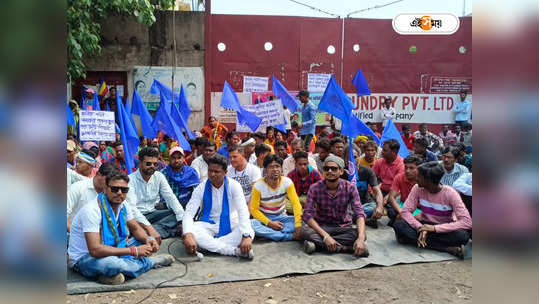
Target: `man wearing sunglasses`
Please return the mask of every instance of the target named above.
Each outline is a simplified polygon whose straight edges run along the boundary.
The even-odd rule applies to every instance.
[[[333,253],[338,252],[352,253],[355,257],[365,257],[369,255],[365,242],[366,238],[365,229],[365,216],[357,189],[354,184],[340,178],[344,171],[344,161],[337,156],[331,155],[324,160],[323,167],[324,179],[312,185],[308,193],[302,220],[307,224],[302,226],[301,235],[304,240],[304,251],[309,254],[317,250],[326,250]],[[352,216],[348,210],[352,211]]]
[[[129,184],[130,191],[127,199],[131,205],[136,206],[140,212],[144,215],[143,224],[149,229],[149,233],[158,240],[176,236],[179,231],[179,224],[183,216],[184,210],[163,174],[157,170],[159,152],[154,147],[145,147],[138,152],[139,161],[139,168],[133,173],[129,175],[130,179]],[[166,202],[164,207],[160,208],[160,201]]]
[[[154,267],[169,266],[175,259],[170,255],[148,257],[159,250],[159,246],[154,238],[148,235],[144,229],[140,226],[135,218],[133,207],[127,204],[125,200],[130,189],[128,185],[129,179],[126,174],[115,170],[106,177],[106,186],[93,202],[87,203],[74,217],[70,235],[68,251],[69,257],[69,266],[84,276],[92,278],[97,277],[100,283],[116,285],[125,282],[125,277],[136,277]]]

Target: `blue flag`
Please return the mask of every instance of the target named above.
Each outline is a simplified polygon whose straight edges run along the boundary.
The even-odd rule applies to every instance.
[[[358,69],[352,81],[355,86],[356,86],[357,90],[357,94],[358,98],[360,96],[371,95],[371,93],[361,69]]]
[[[319,104],[318,109],[329,113],[338,118],[342,121],[343,125],[347,124],[351,116],[354,106],[351,100],[345,93],[336,81],[332,74]]]
[[[221,101],[221,107],[232,110],[236,111],[237,113],[238,124],[245,124],[255,133],[259,126],[262,121],[262,119],[250,112],[246,110],[242,107],[236,94],[225,79],[224,86]]]
[[[101,111],[99,101],[97,94],[98,93],[94,93],[93,106],[93,110],[96,111]]]
[[[180,85],[180,92],[175,102],[179,108],[180,115],[181,115],[183,119],[186,123],[186,130],[188,130],[187,125],[188,119],[191,113],[190,109],[183,86],[184,85]],[[188,134],[191,139],[192,133],[191,135],[189,131]]]
[[[66,109],[67,121],[67,125],[73,126],[74,128],[75,124],[75,120],[74,115],[70,107],[69,108],[69,104],[66,104]]]
[[[132,105],[131,114],[138,115],[140,118],[141,125],[143,136],[146,138],[150,138],[152,139],[157,137],[157,132],[152,126],[152,118],[143,102],[138,93],[136,89],[134,89],[132,99]]]
[[[298,105],[294,97],[292,97],[285,87],[278,81],[276,77],[272,75],[272,90],[274,95],[281,99],[283,105],[290,109],[291,113],[292,113],[296,112]]]
[[[132,112],[131,107],[128,100],[128,98],[126,95],[125,100],[125,110],[128,115],[128,119],[129,119],[134,129],[137,130],[136,125],[132,116]]]
[[[171,117],[170,112],[170,107],[167,105],[168,101],[165,96],[161,94],[161,101],[158,109],[155,114],[152,126],[156,131],[159,130],[163,132],[172,138],[178,141],[181,148],[187,151],[191,151],[191,148],[188,142],[183,135],[180,129]]]
[[[387,122],[386,127],[385,127],[380,140],[382,146],[386,140],[392,139],[396,139],[399,143],[400,147],[398,154],[403,158],[407,157],[410,154],[398,130],[391,119]]]
[[[132,173],[133,169],[135,166],[134,157],[137,152],[140,142],[139,137],[134,127],[131,123],[129,116],[124,107],[121,99],[117,92],[117,106],[118,118],[120,125],[120,135],[121,139],[124,149],[124,153],[125,163],[128,174]]]
[[[168,102],[172,101],[179,107],[180,114],[185,122],[187,122],[191,112],[188,102],[186,98],[185,89],[184,91],[183,85],[180,85],[180,94],[174,93],[174,101],[172,95],[172,90],[164,84],[159,81],[155,79],[150,90],[150,93],[155,94],[160,94]],[[193,134],[187,134],[191,136]]]
[[[173,120],[180,129],[180,130],[184,129],[187,135],[190,139],[195,138],[195,137],[189,129],[187,121],[184,120],[184,118],[177,107],[173,102],[170,106],[171,107],[170,111],[172,120]]]
[[[343,122],[341,133],[344,135],[354,138],[359,135],[367,135],[371,136],[376,143],[380,146],[380,139],[376,135],[373,130],[360,120],[356,115],[352,114],[349,120],[349,122],[345,124]]]

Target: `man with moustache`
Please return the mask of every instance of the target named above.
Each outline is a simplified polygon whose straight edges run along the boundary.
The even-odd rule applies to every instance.
[[[123,172],[115,171],[106,177],[106,186],[97,198],[87,202],[81,210],[75,215],[71,229],[68,251],[69,259],[69,266],[82,275],[89,278],[98,277],[99,283],[115,285],[124,283],[126,277],[136,277],[153,268],[164,266],[168,266],[173,263],[174,259],[171,255],[148,257],[159,250],[159,245],[155,239],[147,234],[143,228],[136,221],[132,207],[124,201],[130,189],[128,185],[129,179]]]
[[[128,176],[130,179],[129,184],[130,190],[127,200],[133,205],[145,216],[146,220],[143,224],[149,226],[151,223],[162,239],[176,236],[179,229],[179,224],[183,216],[184,210],[168,183],[166,178],[161,172],[157,171],[157,165],[159,153],[157,150],[151,147],[145,147],[139,151],[138,155],[140,161],[138,170]],[[161,206],[160,201],[165,201],[165,206]]]
[[[365,242],[366,238],[365,229],[365,216],[357,189],[354,184],[340,178],[344,171],[344,161],[337,156],[331,155],[325,159],[323,165],[324,179],[312,185],[308,193],[302,220],[307,224],[302,226],[301,235],[304,240],[304,250],[308,255],[317,250],[326,250],[332,253],[344,252],[351,253],[357,257],[365,257],[369,255]]]

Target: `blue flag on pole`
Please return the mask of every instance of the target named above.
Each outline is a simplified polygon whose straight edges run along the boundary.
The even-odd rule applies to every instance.
[[[152,139],[157,137],[157,132],[152,126],[152,118],[143,102],[138,93],[136,89],[134,89],[132,99],[132,105],[131,114],[138,115],[140,118],[141,125],[143,136],[146,138],[150,138]]]
[[[186,130],[188,130],[187,125],[188,119],[191,113],[183,85],[180,85],[180,92],[175,102],[179,108],[179,112],[185,122]],[[188,134],[191,139],[192,133],[191,135],[189,131]]]
[[[74,127],[75,125],[75,120],[74,115],[70,107],[69,108],[69,104],[66,104],[66,109],[67,125],[69,125]]]
[[[250,112],[246,110],[242,107],[236,94],[225,79],[224,86],[221,101],[221,107],[228,109],[233,110],[237,112],[238,124],[246,124],[254,133],[257,130],[262,120],[262,119]]]
[[[188,130],[187,124],[191,111],[188,103],[183,85],[180,85],[180,94],[175,93],[173,98],[172,90],[162,83],[155,79],[150,90],[150,93],[155,94],[160,94],[165,100],[169,101],[173,100],[173,101],[179,108],[179,112],[181,116],[185,122],[186,128],[184,129]],[[188,135],[192,136],[189,131]]]
[[[99,101],[97,94],[98,93],[94,93],[93,105],[91,106],[93,106],[93,110],[96,111],[101,111]]]
[[[358,98],[360,96],[371,95],[371,93],[365,78],[361,70],[362,69],[358,69],[352,81],[355,86],[356,86],[357,90],[357,94]]]
[[[272,88],[273,94],[277,96],[281,100],[283,105],[290,109],[291,113],[292,113],[296,112],[298,105],[294,97],[291,96],[291,95],[283,85],[278,81],[276,77],[272,75]]]
[[[343,122],[341,133],[344,135],[354,138],[359,135],[367,135],[371,136],[378,145],[380,145],[380,139],[376,135],[373,130],[360,120],[356,115],[352,114],[350,118],[348,123],[344,124]]]
[[[349,120],[354,106],[351,100],[345,93],[336,81],[332,74],[319,104],[318,109],[326,112],[340,119],[344,126]]]
[[[172,138],[178,141],[181,148],[187,151],[191,151],[191,148],[188,142],[183,135],[180,129],[176,124],[171,117],[170,112],[170,107],[167,105],[168,101],[165,96],[161,93],[161,101],[158,109],[155,114],[152,126],[156,131],[159,130],[163,132]]]
[[[180,130],[184,129],[187,135],[190,139],[195,138],[195,137],[189,129],[187,121],[185,121],[176,104],[173,103],[170,105],[171,109],[170,114],[171,112],[171,117],[176,124],[180,129]]]
[[[122,100],[117,92],[117,106],[118,118],[120,125],[120,135],[121,139],[124,149],[124,155],[126,168],[128,174],[132,173],[133,169],[135,166],[134,157],[137,152],[138,147],[140,143],[139,137],[136,131],[129,118],[129,115],[126,111],[123,105]]]
[[[385,141],[390,139],[394,139],[398,141],[400,145],[400,148],[398,154],[403,158],[407,157],[410,154],[398,130],[391,119],[390,119],[386,125],[383,132],[380,141],[381,146]]]

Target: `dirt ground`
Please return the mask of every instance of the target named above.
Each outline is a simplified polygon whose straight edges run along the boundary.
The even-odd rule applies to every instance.
[[[472,303],[472,260],[443,262],[401,265],[389,267],[370,267],[349,271],[327,272],[314,275],[303,275],[253,281],[157,289],[150,298],[142,303],[148,304],[153,303],[264,303],[268,304],[285,303],[402,303]],[[67,304],[91,303],[136,303],[149,294],[152,290],[144,289],[142,290],[67,296]]]

